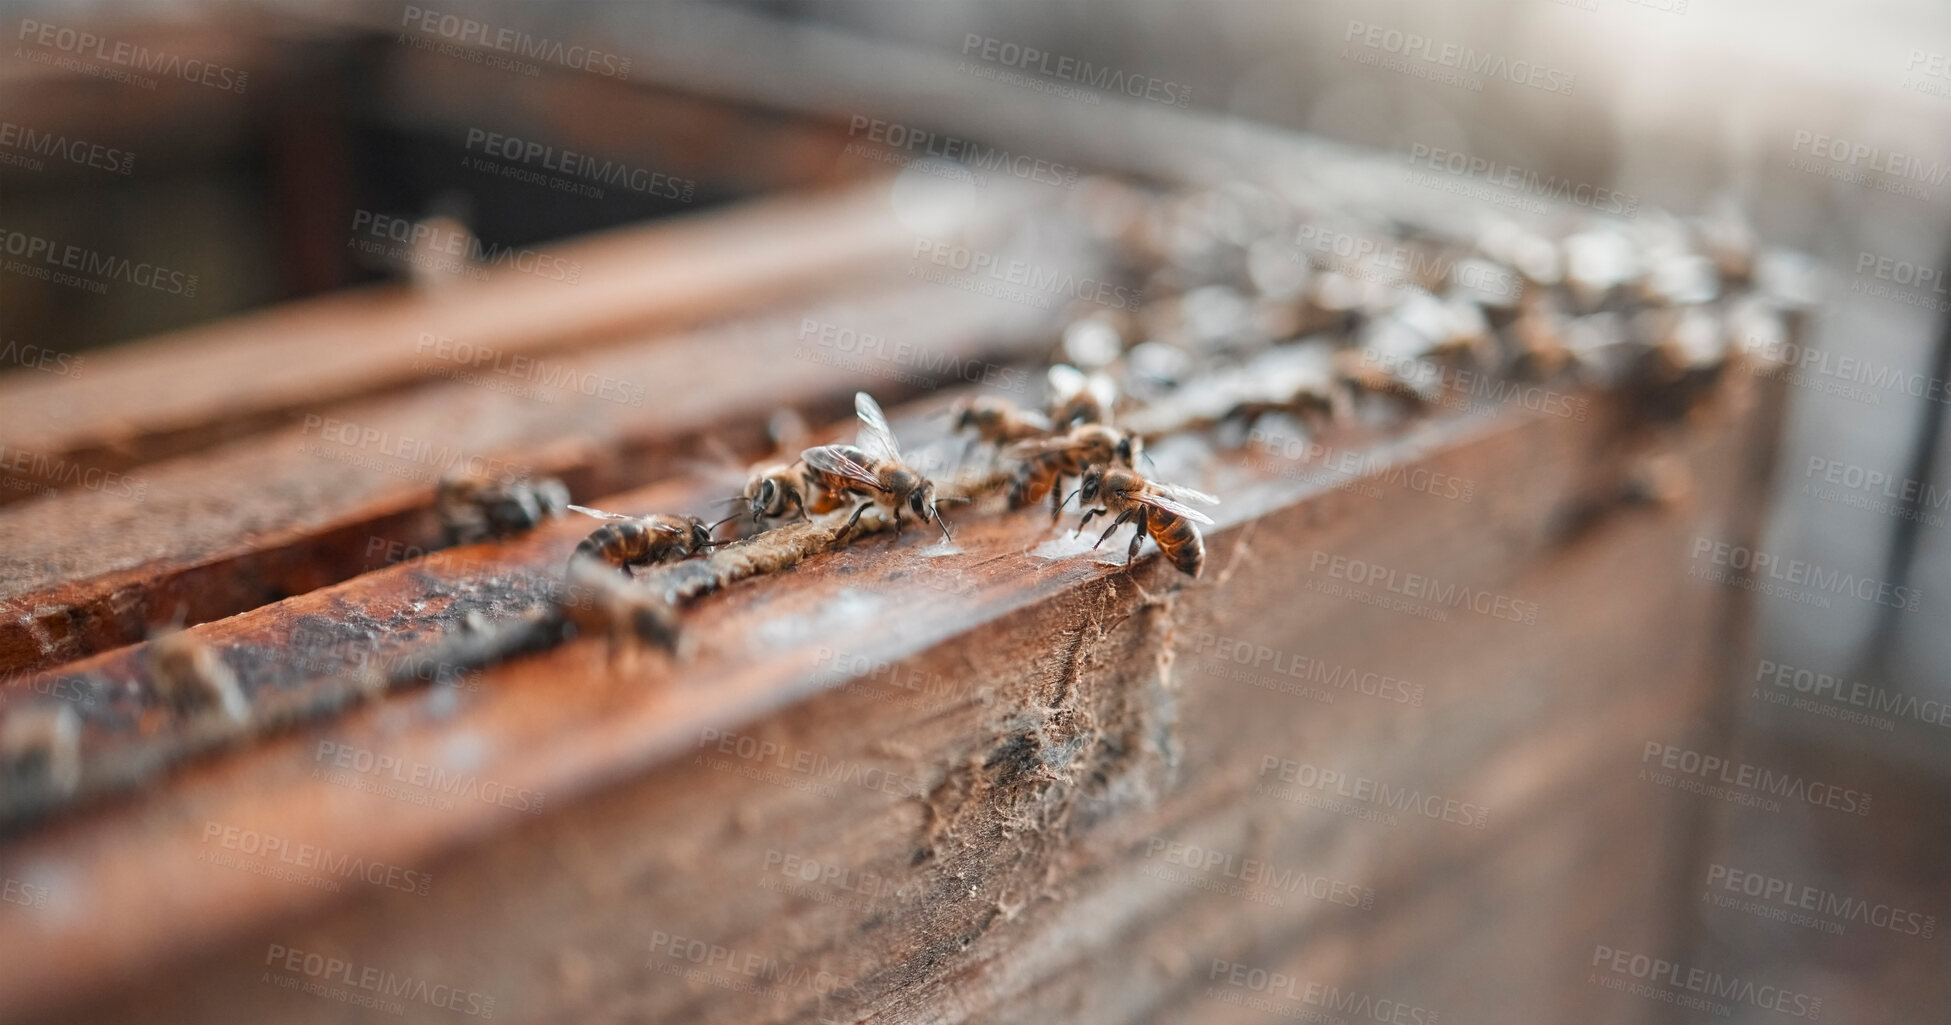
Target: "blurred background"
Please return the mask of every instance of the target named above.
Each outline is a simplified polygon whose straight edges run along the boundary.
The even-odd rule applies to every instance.
[[[1821,312],[1790,352],[1789,404],[1763,547],[1772,553],[1921,590],[1918,613],[1860,601],[1821,608],[1759,596],[1760,661],[1736,688],[1742,750],[1817,775],[1836,766],[1902,811],[1847,825],[1817,809],[1766,816],[1723,806],[1715,840],[1726,863],[1940,914],[1951,909],[1950,717],[1881,713],[1851,722],[1764,699],[1820,675],[1870,688],[1883,703],[1951,701],[1951,446],[1944,443],[1951,362],[1943,314],[1951,301],[1951,6],[1919,0],[1305,0],[1021,0],[409,5],[293,2],[0,4],[0,228],[111,253],[140,253],[195,280],[103,295],[0,273],[0,343],[13,343],[10,371],[297,298],[415,274],[349,243],[345,225],[360,215],[440,219],[496,245],[523,246],[860,175],[859,160],[833,148],[859,118],[879,119],[1140,178],[1224,180],[1246,150],[1226,146],[1229,124],[1289,132],[1294,147],[1360,147],[1446,188],[1499,196],[1492,178],[1509,170],[1609,191],[1634,209],[1739,215],[1763,243],[1807,252],[1824,267]],[[1840,937],[1703,908],[1698,928],[1704,962],[1801,981],[1807,991],[1883,993],[1890,1007],[1944,1015],[1951,959],[1942,943],[1919,938],[1893,955]],[[443,52],[446,13],[583,46],[573,64],[529,62],[515,74]],[[483,162],[534,143],[646,171],[583,195],[513,179]],[[1412,73],[1418,46],[1500,57],[1523,76],[1448,81]],[[118,42],[194,57],[196,68],[131,84]],[[1079,87],[1067,68],[1028,51],[1129,72],[1136,95]],[[37,154],[30,130],[84,143],[82,159]]]

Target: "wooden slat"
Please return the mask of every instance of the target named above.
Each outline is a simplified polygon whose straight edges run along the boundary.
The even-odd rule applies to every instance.
[[[449,338],[511,356],[566,352],[598,342],[752,312],[754,302],[777,302],[856,278],[873,267],[895,266],[913,250],[918,233],[895,215],[884,181],[842,192],[789,195],[533,249],[552,258],[550,273],[577,274],[574,283],[497,267],[486,280],[459,279],[442,288],[360,288],[149,339],[91,357],[86,374],[70,377],[24,373],[0,376],[0,432],[9,458],[0,461],[0,502],[15,501],[67,483],[72,474],[47,468],[54,460],[90,471],[124,471],[145,462],[296,420],[338,401],[426,382],[415,366],[423,337]],[[945,234],[1023,214],[1022,196],[994,188],[970,204],[967,218],[947,224]]]
[[[38,1007],[228,937],[247,937],[178,988],[183,1004],[150,987],[102,1014],[224,1008],[299,1020],[344,1008],[259,982],[266,941],[306,947],[500,996],[498,1016],[575,1005],[588,1015],[746,1021],[945,1005],[944,986],[975,994],[977,1018],[1001,1014],[1044,973],[1031,965],[994,978],[1011,946],[1050,929],[1055,944],[1090,918],[1064,912],[1064,893],[1091,893],[1099,863],[1076,847],[1099,829],[1169,829],[1146,808],[1199,807],[1225,818],[1271,752],[1399,779],[1490,806],[1497,831],[1546,810],[1566,783],[1554,758],[1605,771],[1629,751],[1537,732],[1611,701],[1628,721],[1677,727],[1710,686],[1711,625],[1733,596],[1684,575],[1689,541],[1754,499],[1752,465],[1773,420],[1738,389],[1721,398],[1723,417],[1674,441],[1698,483],[1694,503],[1677,511],[1606,514],[1576,536],[1562,533],[1572,510],[1606,506],[1632,459],[1622,404],[1601,397],[1584,424],[1512,409],[1494,420],[1441,420],[1376,449],[1376,472],[1407,465],[1481,482],[1471,503],[1388,485],[1373,493],[1327,489],[1225,462],[1194,483],[1224,495],[1206,579],[1189,584],[1151,555],[1133,570],[1038,545],[1055,538],[1041,513],[958,521],[956,552],[914,532],[897,544],[881,538],[712,598],[687,615],[691,660],[585,640],[487,672],[477,688],[404,694],[328,727],[256,746],[176,775],[136,805],[109,805],[19,838],[6,849],[7,870],[32,881],[59,865],[71,884],[49,894],[58,914],[4,923],[0,955],[13,963],[0,1008]],[[206,864],[210,822],[435,872],[435,895],[362,894],[315,927],[274,926],[332,898],[292,883]],[[1213,673],[1199,636],[1213,630],[1428,684],[1421,711],[1349,694],[1327,705],[1261,693]],[[1442,624],[1304,589],[1331,579],[1312,566],[1315,551],[1347,556],[1540,604],[1535,627],[1453,610]],[[798,990],[751,994],[689,984],[646,968],[647,944],[661,924],[669,931],[837,972],[863,987],[841,1005]],[[766,848],[855,852],[855,863],[919,887],[882,914],[781,897],[750,887]],[[894,773],[894,792],[844,782],[820,795],[746,778],[736,754],[695,761],[706,729],[733,730],[801,752]],[[1381,870],[1356,881],[1417,879],[1420,838],[1390,861],[1395,833],[1363,838],[1340,817],[1282,810],[1276,848],[1289,865],[1342,835],[1361,845],[1332,863],[1356,877],[1372,851]],[[404,782],[397,801],[317,777],[377,785],[387,777],[335,769],[326,743],[489,782],[517,804],[541,796],[541,819],[475,797],[447,796]],[[873,678],[851,683],[820,652],[844,652],[934,688],[919,702]],[[709,497],[704,487],[673,483],[614,499],[627,508],[681,508]],[[561,556],[578,533],[562,524],[520,543],[542,563]],[[1171,888],[1122,894],[1131,911],[1201,903]],[[343,584],[310,600],[352,601],[401,567]],[[436,859],[492,832],[505,841],[451,863]],[[627,779],[631,785],[579,806],[576,797]],[[1629,682],[1649,679],[1665,699],[1632,696]],[[1270,933],[1269,961],[1298,940]],[[459,566],[448,583],[499,575]],[[196,629],[219,644],[235,621]],[[1551,757],[1495,753],[1528,742]],[[1412,822],[1405,837],[1459,827]],[[1483,729],[1443,729],[1465,713]],[[533,887],[486,898],[518,877]]]
[[[767,417],[784,407],[838,416],[859,387],[898,397],[958,382],[965,368],[1044,352],[1063,309],[1017,304],[931,282],[875,276],[856,279],[856,292],[831,295],[817,305],[771,293],[788,311],[673,336],[653,335],[615,346],[551,358],[581,381],[620,382],[623,389],[590,397],[565,389],[550,403],[530,398],[523,375],[480,374],[493,388],[440,380],[409,394],[332,407],[308,420],[202,454],[143,467],[127,484],[112,490],[72,491],[0,511],[1,668],[28,671],[134,640],[180,614],[197,623],[330,583],[366,568],[365,553],[375,542],[427,549],[440,543],[431,511],[432,482],[452,462],[564,475],[581,496],[636,485],[713,452],[701,444],[709,436],[731,451],[753,452]],[[1090,259],[1046,230],[1040,260],[1083,273]],[[850,353],[856,336],[878,338],[882,356]],[[461,365],[422,356],[422,363],[453,371]]]

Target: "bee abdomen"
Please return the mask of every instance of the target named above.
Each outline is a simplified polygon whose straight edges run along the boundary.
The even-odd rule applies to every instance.
[[[1039,459],[1027,466],[1012,488],[1009,497],[1010,508],[1023,508],[1040,502],[1053,488],[1058,475],[1056,467],[1046,460]]]
[[[1170,522],[1155,528],[1154,537],[1161,550],[1176,568],[1190,576],[1197,578],[1202,570],[1205,552],[1202,537],[1194,524],[1181,517],[1173,517]]]
[[[648,531],[643,525],[633,522],[619,522],[605,525],[594,531],[576,546],[575,556],[595,558],[615,566],[623,567],[640,560],[645,554]]]

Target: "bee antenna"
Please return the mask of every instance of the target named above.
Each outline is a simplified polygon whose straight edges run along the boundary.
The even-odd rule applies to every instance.
[[[708,531],[714,531],[720,526],[739,518],[743,513],[736,513],[713,523],[708,527]]]
[[[734,496],[714,501],[713,504],[728,504],[747,500],[744,495]]]
[[[1069,504],[1070,500],[1081,494],[1082,489],[1081,484],[1079,488],[1074,490],[1061,501],[1059,505],[1060,509]]]
[[[944,536],[945,541],[952,544],[953,540],[944,520],[937,511],[933,518],[935,519]]]

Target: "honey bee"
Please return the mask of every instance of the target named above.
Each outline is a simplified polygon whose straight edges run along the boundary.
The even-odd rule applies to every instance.
[[[1337,383],[1353,392],[1384,396],[1397,400],[1414,409],[1419,409],[1432,404],[1440,397],[1442,382],[1440,370],[1433,363],[1409,357],[1380,356],[1367,350],[1344,350],[1337,353],[1336,366]]]
[[[608,637],[614,655],[629,641],[642,641],[677,652],[681,636],[679,620],[674,607],[656,590],[623,581],[592,561],[571,559],[567,573],[570,590],[561,596],[560,612],[580,633]]]
[[[1197,579],[1205,558],[1203,539],[1195,523],[1212,524],[1214,520],[1183,503],[1218,504],[1218,498],[1192,489],[1150,481],[1129,469],[1117,467],[1094,467],[1085,474],[1079,491],[1083,504],[1098,503],[1100,507],[1087,510],[1079,524],[1080,531],[1094,515],[1117,513],[1116,518],[1094,546],[1100,545],[1127,521],[1135,521],[1135,531],[1128,550],[1127,563],[1133,560],[1148,533],[1158,544],[1162,553],[1182,572]]]
[[[1170,415],[1158,419],[1138,413],[1146,433],[1167,434],[1180,430],[1238,426],[1250,433],[1264,416],[1285,414],[1312,428],[1345,418],[1348,411],[1347,386],[1336,376],[1336,351],[1321,340],[1273,346],[1241,366],[1218,370],[1178,390],[1175,399],[1153,405],[1164,407]]]
[[[1052,500],[1053,521],[1060,516],[1064,501],[1059,486],[1063,478],[1082,475],[1091,468],[1115,463],[1130,467],[1139,451],[1140,444],[1136,436],[1103,424],[1081,424],[1060,436],[1015,444],[1005,451],[1005,455],[1024,464],[1008,496],[1011,509],[1023,508],[1041,501],[1047,494]]]
[[[989,397],[974,397],[957,404],[954,426],[958,432],[973,429],[979,441],[999,447],[1017,442],[1049,436],[1053,429],[1051,422],[1040,412],[1018,408],[1007,400]]]
[[[755,525],[766,519],[778,519],[796,509],[802,519],[807,517],[807,468],[802,461],[765,464],[753,471],[739,496],[745,503]],[[828,496],[815,495],[816,505]],[[826,512],[832,508],[823,508],[815,511]]]
[[[910,508],[920,520],[937,522],[946,540],[953,540],[937,508],[935,483],[903,463],[895,439],[878,404],[865,392],[856,392],[855,405],[861,424],[860,445],[828,445],[806,449],[802,454],[809,480],[825,494],[808,507],[817,512],[829,501],[837,501],[849,494],[867,498],[855,509],[845,528],[850,531],[867,507],[878,504],[891,508],[897,536],[902,526],[902,506]]]
[[[600,527],[579,543],[571,558],[572,565],[579,559],[592,558],[616,567],[628,576],[634,566],[645,566],[687,558],[715,545],[712,535],[713,526],[696,517],[659,514],[637,517],[606,512],[570,504],[568,509],[612,522]]]
[[[72,793],[78,786],[81,774],[80,747],[81,719],[72,708],[60,702],[44,702],[25,706],[11,712],[0,726],[0,776],[13,791],[41,790],[58,796]]]
[[[516,478],[496,478],[478,474],[463,474],[441,478],[436,488],[435,509],[449,544],[465,544],[509,535],[531,529],[545,519],[560,515],[568,506],[569,493],[562,482],[553,478],[529,480]]]
[[[1526,302],[1521,313],[1508,327],[1508,337],[1513,354],[1511,370],[1513,374],[1527,380],[1551,380],[1573,360],[1565,345],[1565,331],[1570,320],[1549,301]]]
[[[147,653],[147,666],[157,695],[179,714],[194,714],[209,710],[240,724],[249,719],[249,704],[242,692],[235,674],[213,648],[184,631],[175,630],[152,640]]]
[[[796,511],[801,519],[807,518],[809,498],[817,505],[813,512],[828,512],[844,503],[828,499],[808,482],[804,463],[785,454],[805,448],[809,431],[797,412],[787,408],[776,413],[769,419],[767,432],[774,444],[775,455],[753,465],[739,494],[723,501],[744,504],[755,527],[763,525],[765,520],[783,518]],[[731,460],[730,449],[722,451],[727,461]]]
[[[1068,364],[1056,364],[1048,370],[1049,396],[1049,419],[1059,429],[1067,429],[1079,423],[1109,423],[1117,397],[1116,384],[1103,373],[1087,374]]]

